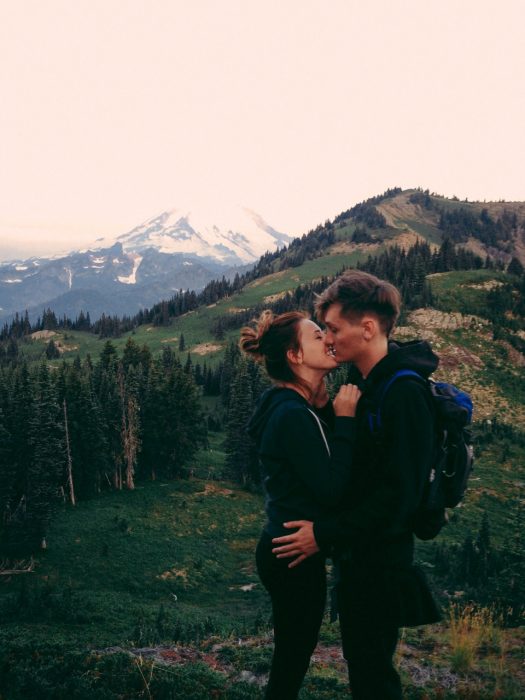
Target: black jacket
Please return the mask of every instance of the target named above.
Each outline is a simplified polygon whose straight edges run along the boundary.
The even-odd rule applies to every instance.
[[[351,581],[347,582],[360,606],[382,606],[384,614],[391,616],[393,623],[399,626],[425,623],[437,620],[439,616],[421,572],[413,567],[414,538],[412,532],[412,520],[421,498],[426,478],[430,471],[435,437],[432,399],[426,385],[415,378],[404,377],[395,381],[388,390],[381,407],[381,429],[379,435],[373,435],[368,423],[369,412],[377,408],[378,396],[385,381],[398,369],[412,369],[426,379],[437,367],[439,360],[425,341],[413,341],[408,343],[390,343],[388,353],[372,370],[365,381],[358,374],[350,380],[359,384],[363,393],[358,405],[356,420],[356,434],[351,475],[343,506],[326,518],[318,519],[314,524],[315,539],[322,548],[332,546],[336,558],[342,559]]]
[[[303,397],[292,389],[273,387],[262,395],[247,428],[257,445],[266,497],[266,509],[268,520],[265,529],[273,537],[290,533],[282,526],[283,522],[300,519],[315,520],[326,517],[341,500],[349,483],[355,428],[355,419],[347,417],[337,417],[333,419],[333,431],[329,429],[321,413],[315,416],[311,407]]]

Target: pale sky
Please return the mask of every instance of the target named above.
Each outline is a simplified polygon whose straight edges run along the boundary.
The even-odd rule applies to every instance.
[[[513,0],[221,0],[0,0],[0,258],[70,250],[103,236],[117,236],[166,209],[240,204],[259,212],[275,229],[299,235],[361,200],[395,186],[421,186],[443,194],[472,199],[525,200],[525,1]]]

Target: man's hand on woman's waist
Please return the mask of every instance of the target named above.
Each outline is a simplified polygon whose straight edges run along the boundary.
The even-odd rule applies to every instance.
[[[280,545],[271,550],[278,558],[286,558],[297,557],[289,564],[289,568],[295,567],[307,558],[320,551],[314,536],[313,527],[313,522],[305,520],[299,520],[282,523],[285,528],[298,528],[297,531],[291,534],[272,539],[273,544]]]

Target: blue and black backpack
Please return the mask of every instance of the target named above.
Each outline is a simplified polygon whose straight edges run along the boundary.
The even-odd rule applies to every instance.
[[[448,383],[427,380],[413,370],[405,369],[396,372],[380,387],[377,393],[378,397],[374,412],[368,411],[368,424],[373,435],[379,435],[381,428],[381,410],[386,394],[393,383],[403,377],[416,378],[427,386],[431,394],[434,411],[436,436],[434,456],[431,469],[428,475],[422,500],[413,522],[413,532],[419,539],[426,540],[435,538],[447,521],[446,508],[456,507],[463,499],[467,486],[467,482],[473,468],[474,459],[471,433],[469,427],[471,423],[473,407],[471,397],[465,392]]]

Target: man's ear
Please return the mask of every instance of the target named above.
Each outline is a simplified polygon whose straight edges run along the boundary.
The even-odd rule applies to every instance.
[[[361,325],[363,334],[364,341],[370,341],[378,334],[379,330],[379,324],[377,319],[371,316],[364,316],[361,321]]]
[[[286,354],[288,361],[292,364],[296,364],[300,365],[303,361],[303,357],[302,352],[301,350],[297,351],[292,350],[294,349],[289,349]]]

